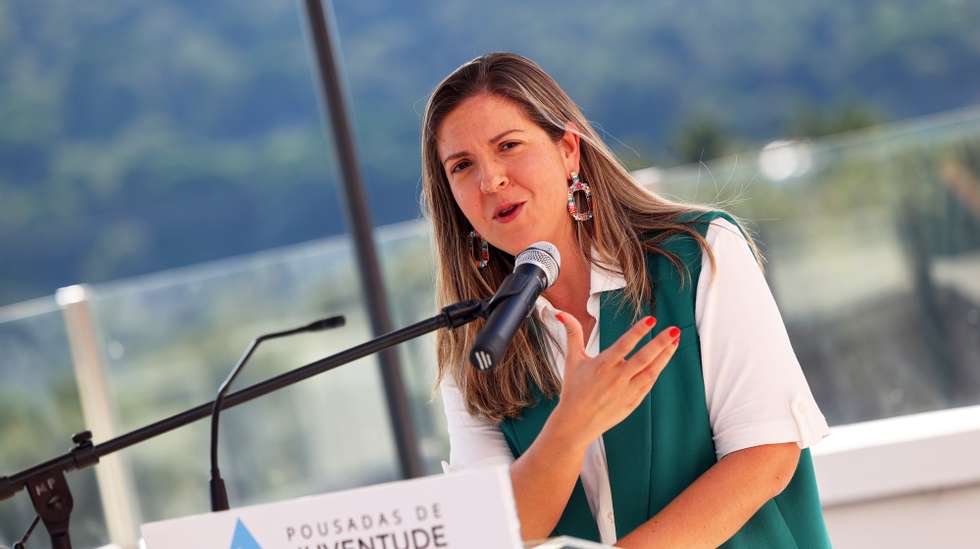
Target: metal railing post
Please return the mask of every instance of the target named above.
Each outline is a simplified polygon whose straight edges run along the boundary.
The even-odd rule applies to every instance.
[[[107,372],[107,366],[103,348],[89,300],[90,291],[86,286],[76,285],[59,289],[56,293],[56,299],[64,318],[85,426],[92,432],[96,442],[107,440],[116,435]],[[95,468],[98,486],[105,516],[110,542],[126,549],[135,549],[140,524],[138,502],[134,495],[130,471],[118,453],[104,457]]]

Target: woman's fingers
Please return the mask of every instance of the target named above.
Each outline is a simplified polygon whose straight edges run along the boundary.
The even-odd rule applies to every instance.
[[[629,353],[634,349],[637,344],[650,330],[656,322],[655,318],[651,316],[647,316],[635,324],[626,332],[612,345],[605,350],[601,355],[607,363],[617,363],[622,362]]]
[[[625,368],[629,370],[629,374],[631,377],[647,367],[647,365],[654,360],[666,350],[668,350],[673,346],[673,342],[680,337],[680,329],[675,326],[661,331],[659,334],[648,342],[635,353],[625,364]]]
[[[573,315],[559,311],[555,316],[558,321],[562,323],[565,328],[567,335],[566,357],[577,356],[581,356],[585,354],[583,329],[580,323]]]
[[[646,394],[650,392],[652,388],[655,384],[676,350],[676,346],[672,345],[666,349],[644,368],[634,375],[629,381],[629,385],[634,392],[635,399],[642,400]]]
[[[669,342],[665,344],[659,341],[660,336],[650,343],[658,343],[654,346],[659,352],[648,361],[644,363],[629,364],[637,369],[632,373],[629,382],[630,386],[636,391],[635,396],[640,399],[649,392],[673,356],[678,347],[678,339],[674,339],[667,330]]]
[[[554,316],[564,326],[568,337],[561,405],[569,418],[580,423],[580,427],[589,435],[602,433],[620,422],[632,412],[650,390],[676,349],[675,340],[680,331],[673,327],[663,330],[649,342],[637,348],[638,343],[647,335],[656,323],[654,317],[644,317],[623,334],[616,342],[593,359],[585,354],[583,328],[573,315],[560,311]],[[629,361],[623,359],[637,347]]]

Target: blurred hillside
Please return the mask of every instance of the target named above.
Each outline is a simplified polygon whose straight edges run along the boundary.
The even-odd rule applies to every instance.
[[[46,0],[9,0],[0,4],[0,299],[0,305],[51,293],[57,287],[80,281],[97,282],[316,238],[344,231],[330,144],[321,127],[302,16],[295,3],[103,1],[96,4]],[[602,129],[628,166],[669,165],[731,152],[785,135],[814,135],[956,108],[980,102],[980,4],[965,1],[767,2],[756,0],[728,3],[718,1],[477,3],[409,2],[337,2],[337,17],[374,221],[383,224],[418,216],[418,121],[428,91],[456,65],[487,50],[513,50],[533,57],[558,80]]]

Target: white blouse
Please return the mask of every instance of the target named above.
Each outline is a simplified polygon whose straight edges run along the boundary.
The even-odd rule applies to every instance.
[[[754,446],[796,441],[801,449],[811,446],[829,434],[830,430],[812,395],[793,350],[774,299],[762,273],[739,229],[724,218],[716,218],[708,227],[706,239],[716,257],[718,269],[715,273],[706,252],[702,257],[702,267],[696,292],[695,323],[700,342],[706,401],[718,460],[732,452]],[[467,413],[460,389],[448,376],[440,386],[446,417],[450,443],[450,464],[442,463],[445,471],[512,463],[514,459],[503,434],[495,423]],[[590,508],[597,521],[602,543],[612,545],[617,541],[608,470],[601,436],[589,446],[580,475]],[[599,351],[599,293],[626,287],[623,277],[592,267],[587,311],[596,321],[586,346],[586,354],[594,357]],[[563,325],[554,318],[555,309],[545,297],[538,297],[535,307],[544,326],[560,345],[551,355],[561,374],[564,368],[566,334]],[[654,335],[668,326],[654,327]]]

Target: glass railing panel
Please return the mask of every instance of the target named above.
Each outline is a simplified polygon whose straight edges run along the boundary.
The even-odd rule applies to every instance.
[[[756,231],[767,257],[767,275],[807,378],[830,423],[839,424],[980,403],[980,290],[980,111],[960,112],[932,121],[739,155],[701,166],[665,171],[656,188],[675,197],[699,201],[728,200],[732,211],[744,217]]]
[[[75,374],[63,318],[53,299],[42,299],[25,305],[11,306],[0,309],[0,452],[0,475],[11,475],[66,452],[72,448],[71,435],[85,429]],[[94,467],[66,474],[75,501],[71,522],[72,538],[77,547],[94,547],[109,543]],[[12,544],[22,536],[35,516],[27,491],[23,491],[0,503],[0,542]],[[47,543],[47,535],[40,525],[28,546],[42,546]]]
[[[396,327],[402,327],[429,317],[437,313],[435,293],[435,263],[430,224],[424,221],[415,221],[387,227],[378,231],[380,257],[388,290],[389,304]],[[401,345],[401,353],[406,389],[410,398],[420,452],[429,473],[441,472],[440,460],[448,459],[449,450],[445,418],[438,392],[433,385],[437,370],[434,332]]]
[[[210,400],[249,342],[263,333],[299,326],[320,317],[344,314],[348,325],[339,329],[268,341],[257,351],[234,387],[243,387],[342,350],[368,339],[370,330],[347,241],[330,240],[163,275],[96,288],[93,304],[104,338],[112,390],[122,429],[132,429]],[[222,470],[233,505],[292,497],[391,480],[399,475],[377,362],[372,356],[222,413],[220,442]],[[145,520],[184,515],[208,510],[209,425],[205,420],[128,450]]]

